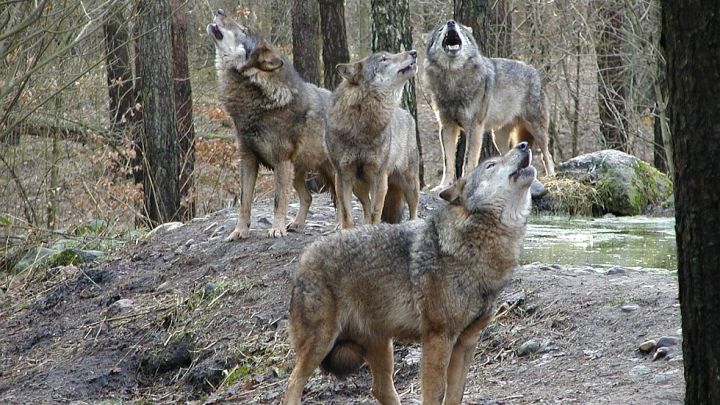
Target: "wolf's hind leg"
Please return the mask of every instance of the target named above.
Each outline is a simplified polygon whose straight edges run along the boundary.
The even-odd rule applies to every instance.
[[[296,172],[293,181],[293,186],[299,197],[300,202],[298,212],[293,222],[288,225],[288,230],[298,231],[302,229],[306,220],[309,209],[312,202],[312,196],[309,191],[305,180],[306,173]]]
[[[400,405],[400,401],[392,380],[393,374],[393,345],[391,339],[381,339],[368,345],[367,349],[366,360],[371,370],[372,378],[372,392],[376,399],[383,405]]]
[[[479,335],[493,317],[490,315],[477,320],[462,332],[454,345],[447,371],[447,386],[443,403],[445,405],[460,405],[464,394],[465,380],[473,359],[476,346]]]
[[[371,209],[370,194],[369,188],[367,183],[363,181],[358,181],[354,187],[354,193],[360,202],[363,210],[363,218],[364,224],[371,224]]]
[[[381,220],[385,199],[388,189],[388,175],[385,171],[380,171],[377,176],[375,176],[374,182],[371,186],[370,192],[370,196],[372,211],[372,224],[379,224]]]
[[[416,177],[408,181],[412,188],[404,188],[404,196],[406,201],[408,205],[409,220],[414,220],[417,216],[417,209],[419,201],[419,196],[420,188],[419,179]]]
[[[322,327],[317,329],[304,331],[301,338],[293,340],[297,357],[295,365],[288,380],[284,403],[286,405],[300,405],[303,389],[308,380],[313,373],[315,369],[319,367],[322,361],[332,349],[337,333],[327,328]],[[325,326],[330,326],[330,320]]]
[[[239,215],[235,229],[225,240],[230,241],[249,238],[250,233],[251,206],[253,199],[259,164],[257,160],[251,152],[245,150],[241,142],[238,146],[240,153],[240,198]]]
[[[545,172],[548,176],[555,176],[555,170],[553,160],[549,150],[549,136],[546,127],[530,121],[524,123],[527,130],[532,136],[536,142],[540,147],[542,155],[542,160]]]

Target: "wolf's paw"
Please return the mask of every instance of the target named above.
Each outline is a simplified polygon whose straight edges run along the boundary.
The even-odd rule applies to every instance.
[[[250,230],[248,229],[235,229],[224,241],[229,242],[237,240],[247,239],[250,235]]]
[[[304,224],[299,223],[295,222],[291,222],[287,227],[287,231],[290,232],[299,232],[304,228]]]
[[[269,238],[276,238],[283,237],[287,235],[287,231],[285,229],[281,228],[277,229],[274,228],[269,230],[268,235]]]

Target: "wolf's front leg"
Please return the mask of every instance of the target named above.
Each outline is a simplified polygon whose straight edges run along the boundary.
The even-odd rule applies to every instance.
[[[348,174],[341,169],[337,169],[335,180],[336,199],[339,224],[342,229],[347,229],[353,227],[352,208],[352,190],[353,188],[352,173]]]
[[[288,206],[288,197],[290,190],[291,179],[293,178],[293,164],[288,160],[277,164],[274,169],[275,188],[274,199],[274,212],[272,228],[268,233],[268,237],[281,237],[287,234],[285,224]]]
[[[294,178],[293,183],[293,187],[296,191],[299,197],[300,201],[298,212],[293,222],[288,226],[288,230],[297,231],[302,229],[306,220],[309,209],[312,202],[312,196],[307,187],[306,181],[306,173],[296,172]]]
[[[468,175],[477,165],[481,154],[484,135],[484,126],[481,122],[480,124],[471,124],[466,126],[466,146],[465,161],[462,176]]]
[[[442,403],[444,397],[446,386],[446,374],[453,344],[453,340],[444,334],[427,332],[423,337],[422,342],[422,348],[421,369],[420,373],[421,379],[421,392],[423,405],[438,405]]]
[[[453,348],[447,371],[447,387],[442,405],[460,405],[463,397],[466,378],[473,360],[476,346],[479,335],[485,328],[492,319],[494,311],[490,310],[488,315],[477,320],[462,332],[458,338]]]
[[[251,207],[253,199],[259,164],[252,153],[244,150],[243,146],[239,144],[240,156],[240,204],[238,221],[234,230],[225,240],[230,241],[249,238],[249,231],[251,215]]]
[[[378,175],[374,176],[374,181],[370,189],[370,203],[372,208],[372,212],[371,224],[379,224],[381,220],[384,203],[388,188],[388,175],[385,171],[381,171]]]
[[[433,191],[442,191],[455,181],[456,175],[455,167],[456,163],[456,154],[457,142],[460,128],[457,125],[448,123],[441,123],[440,133],[439,134],[443,156],[443,174],[440,184],[433,189]]]

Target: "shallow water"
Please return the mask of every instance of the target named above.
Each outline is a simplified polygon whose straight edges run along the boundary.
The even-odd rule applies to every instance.
[[[528,224],[523,252],[521,256],[521,264],[536,262],[573,266],[590,266],[595,267],[618,266],[630,268],[659,268],[673,271],[677,269],[676,257],[675,226],[674,218],[661,218],[640,216],[607,218],[589,218],[549,216],[532,216]]]

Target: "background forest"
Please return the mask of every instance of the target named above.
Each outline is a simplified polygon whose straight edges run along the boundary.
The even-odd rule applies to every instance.
[[[138,0],[72,0],[0,1],[0,220],[4,256],[17,245],[47,238],[49,233],[77,234],[90,227],[109,237],[125,238],[149,214],[143,203],[143,162],[147,154],[137,141],[145,108],[139,98],[143,74],[154,54],[146,44],[155,42],[156,49],[173,49],[176,129],[183,153],[180,160],[181,219],[212,212],[236,204],[239,184],[232,123],[219,102],[214,65],[214,46],[204,30],[218,7],[261,32],[284,54],[293,57],[293,26],[297,51],[315,38],[314,65],[299,67],[303,74],[314,69],[319,74],[305,79],[327,84],[333,82],[332,71],[322,66],[328,52],[347,53],[352,60],[366,56],[382,36],[395,36],[403,48],[411,44],[424,60],[423,34],[451,17],[471,26],[485,55],[520,59],[539,70],[551,104],[551,150],[557,163],[586,152],[607,148],[620,149],[637,156],[668,173],[665,147],[670,138],[664,111],[666,100],[663,59],[658,49],[660,26],[659,4],[650,0],[515,1],[511,0],[463,1],[413,0],[398,3],[376,0],[318,1],[266,0],[241,1],[171,0],[165,16]],[[419,135],[422,143],[425,185],[436,185],[442,169],[437,127],[423,83],[418,74],[416,96]],[[348,50],[336,49],[342,41],[322,41],[322,37],[339,38],[335,27],[325,25],[318,15],[331,12],[344,17]],[[396,20],[393,32],[377,22],[395,7],[408,12],[407,18]],[[257,199],[270,199],[271,181],[267,173],[259,179]],[[172,39],[155,34],[156,24],[173,24]]]

